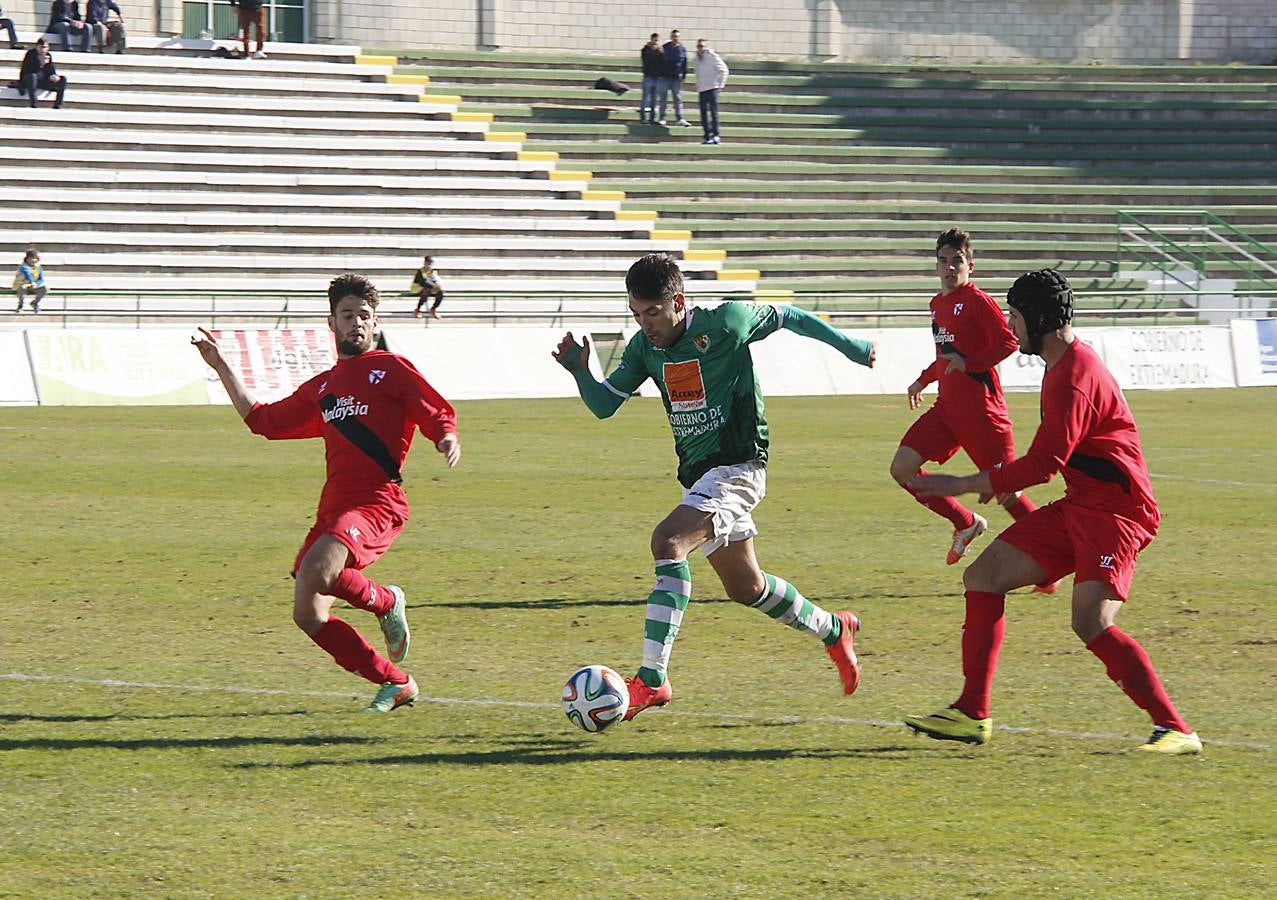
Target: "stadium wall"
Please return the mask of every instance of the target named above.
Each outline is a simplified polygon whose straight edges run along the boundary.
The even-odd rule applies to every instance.
[[[190,330],[175,328],[44,328],[0,330],[0,405],[112,405],[219,404],[229,402],[218,380],[189,345]],[[1124,389],[1159,389],[1277,385],[1277,319],[1247,319],[1226,326],[1080,327],[1077,333],[1100,353]],[[458,399],[576,397],[575,384],[549,356],[563,333],[560,327],[472,327],[418,328],[387,326],[385,333],[389,347],[407,356],[447,398]],[[879,341],[879,364],[872,370],[852,364],[831,348],[782,331],[752,347],[763,388],[770,395],[902,394],[935,351],[929,328],[854,330],[854,335]],[[323,327],[297,328],[227,328],[214,331],[230,363],[241,373],[249,390],[260,400],[279,399],[335,363],[331,334]],[[1042,374],[1041,359],[1015,354],[998,369],[1007,390],[1038,390]],[[575,331],[616,335],[616,326],[576,327]],[[603,374],[597,357],[591,357],[596,378]],[[656,396],[650,381],[641,394]]]
[[[1174,61],[1271,63],[1277,56],[1277,4],[1269,0],[998,0],[977,4],[950,4],[927,0],[717,0],[689,3],[654,0],[645,4],[568,0],[437,0],[425,6],[413,0],[306,0],[309,37],[314,42],[353,43],[369,48],[486,49],[529,52],[636,53],[649,32],[679,28],[690,45],[703,35],[730,61],[732,55],[807,60],[838,60],[861,63],[1087,63],[1144,64]],[[120,4],[134,34],[181,35],[186,0],[121,0]],[[50,0],[9,0],[3,6],[20,30],[34,30],[47,24]]]
[[[865,63],[1153,63],[1177,61],[1270,63],[1277,55],[1277,5],[1269,0],[1106,0],[1006,0],[976,4],[949,4],[926,0],[720,0],[713,2],[602,3],[579,0],[439,0],[425,9],[410,0],[312,0],[315,39],[389,48],[483,48],[525,52],[636,53],[649,33],[679,28],[689,46],[703,35],[729,60],[732,55],[808,60],[823,59]]]

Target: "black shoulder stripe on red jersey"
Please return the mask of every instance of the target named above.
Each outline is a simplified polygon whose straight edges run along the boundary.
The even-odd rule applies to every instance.
[[[328,422],[358,449],[375,462],[395,484],[402,484],[402,475],[399,465],[389,450],[373,431],[353,416],[332,417]],[[337,407],[337,398],[330,393],[321,397],[319,405],[326,414]]]

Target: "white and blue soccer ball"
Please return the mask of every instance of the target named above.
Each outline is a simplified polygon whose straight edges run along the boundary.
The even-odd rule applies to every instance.
[[[571,675],[564,686],[562,696],[563,709],[568,719],[584,731],[593,733],[601,731],[624,718],[629,706],[628,689],[623,679],[615,670],[603,665],[589,665],[579,669]]]

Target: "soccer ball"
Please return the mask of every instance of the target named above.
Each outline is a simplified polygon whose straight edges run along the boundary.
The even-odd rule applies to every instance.
[[[563,709],[568,719],[580,728],[591,733],[598,732],[623,719],[629,707],[628,688],[619,674],[611,668],[601,665],[590,665],[581,668],[572,674],[564,686],[562,694]]]

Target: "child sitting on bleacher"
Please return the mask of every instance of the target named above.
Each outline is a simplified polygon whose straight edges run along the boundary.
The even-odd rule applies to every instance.
[[[428,310],[430,316],[434,318],[440,318],[438,309],[444,298],[444,292],[439,281],[438,274],[433,268],[432,256],[423,256],[423,265],[415,274],[410,290],[418,295],[418,302],[414,313],[414,317],[422,317],[422,308],[431,297],[435,298],[433,303]]]
[[[33,294],[32,305],[33,312],[38,313],[40,303],[45,297],[47,290],[45,285],[43,271],[39,261],[39,253],[33,248],[29,248],[26,252],[22,263],[15,274],[13,287],[17,295],[17,305],[15,312],[22,311],[27,293]]]

